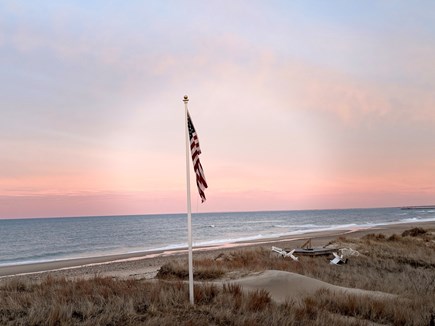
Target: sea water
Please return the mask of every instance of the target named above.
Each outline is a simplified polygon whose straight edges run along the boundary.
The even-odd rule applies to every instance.
[[[187,214],[167,214],[165,215],[102,216],[56,218],[11,219],[0,220],[0,266],[52,261],[76,258],[93,257],[116,254],[176,249],[187,247]],[[194,246],[212,245],[277,237],[319,231],[353,228],[368,228],[387,224],[426,221],[435,221],[435,210],[403,210],[398,208],[282,211],[215,213],[192,214],[192,230]]]

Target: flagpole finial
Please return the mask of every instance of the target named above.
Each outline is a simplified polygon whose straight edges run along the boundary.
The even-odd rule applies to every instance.
[[[184,98],[183,100],[186,104],[189,100],[187,95],[186,95],[184,95]]]

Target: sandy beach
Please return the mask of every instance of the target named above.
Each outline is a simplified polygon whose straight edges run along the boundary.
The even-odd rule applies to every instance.
[[[71,278],[88,278],[96,275],[123,278],[152,279],[164,262],[187,259],[187,249],[179,249],[181,250],[161,251],[113,255],[109,256],[84,258],[40,263],[0,267],[0,282],[15,277],[25,277],[31,279],[39,279],[48,275]],[[364,229],[345,229],[323,232],[317,232],[271,239],[264,239],[256,241],[233,243],[216,246],[194,248],[194,259],[206,257],[214,258],[223,253],[237,249],[249,249],[257,245],[269,249],[273,246],[284,248],[295,248],[302,245],[307,239],[311,239],[313,246],[322,247],[338,237],[342,236],[358,238],[370,233],[382,233],[386,235],[399,234],[406,230],[414,227],[435,228],[435,222],[420,222],[418,223],[406,223],[387,225]]]
[[[347,229],[228,244],[218,246],[195,248],[194,255],[195,305],[189,303],[187,256],[186,249],[69,260],[44,263],[0,267],[0,325],[32,324],[99,325],[105,324],[124,325],[171,325],[176,324],[209,325],[350,325],[382,324],[397,325],[427,325],[435,318],[433,301],[435,261],[435,221],[390,225],[366,229]],[[279,256],[271,250],[273,246],[288,249],[300,247],[310,238],[312,247],[346,249],[348,260],[344,265],[331,265],[329,256],[308,257],[297,254],[299,261]]]

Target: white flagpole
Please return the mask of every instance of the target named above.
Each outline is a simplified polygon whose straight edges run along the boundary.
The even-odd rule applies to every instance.
[[[188,227],[188,253],[189,275],[189,294],[190,302],[193,306],[194,302],[193,277],[192,237],[192,229],[191,206],[190,179],[190,160],[189,156],[190,150],[190,143],[188,125],[187,121],[188,119],[188,104],[187,106],[189,100],[187,95],[185,95],[183,100],[185,105],[185,127],[186,149],[186,172],[187,194],[187,205]]]

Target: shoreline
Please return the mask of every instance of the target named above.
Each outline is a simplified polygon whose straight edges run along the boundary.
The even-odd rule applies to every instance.
[[[165,261],[172,259],[183,259],[187,254],[187,247],[173,250],[159,250],[143,252],[129,253],[95,257],[89,257],[15,265],[0,266],[0,280],[18,276],[32,276],[37,277],[43,274],[61,274],[74,277],[89,276],[98,274],[119,277],[131,277],[145,275],[145,278],[156,272]],[[272,238],[267,238],[208,246],[193,247],[194,256],[216,255],[222,252],[239,248],[246,248],[258,246],[266,246],[279,245],[284,247],[289,246],[295,247],[299,246],[308,239],[312,240],[312,246],[323,246],[340,236],[353,237],[360,237],[370,233],[382,233],[386,235],[397,234],[414,227],[435,228],[435,221],[427,221],[389,224],[365,228],[358,227],[324,231],[311,232]]]

